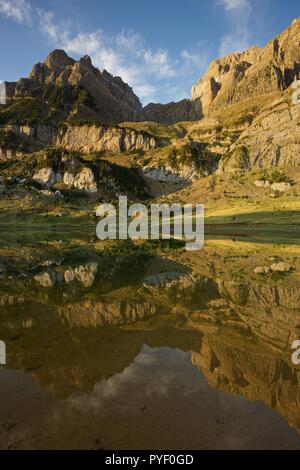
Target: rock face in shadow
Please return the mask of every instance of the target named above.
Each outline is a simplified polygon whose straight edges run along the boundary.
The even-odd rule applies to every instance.
[[[151,103],[144,107],[142,113],[141,120],[146,121],[152,121],[168,125],[173,124],[184,121],[195,121],[201,119],[203,116],[201,103],[199,99],[193,100],[185,99],[179,102],[174,102],[166,104],[159,104]]]

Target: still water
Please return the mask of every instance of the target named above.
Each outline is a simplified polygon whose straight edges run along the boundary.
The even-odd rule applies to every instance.
[[[300,449],[300,367],[292,364],[292,342],[300,338],[300,253],[297,246],[261,244],[218,240],[207,244],[202,252],[188,253],[183,251],[154,254],[137,252],[132,254],[99,252],[90,247],[71,249],[36,247],[32,244],[5,246],[0,252],[0,339],[5,342],[7,351],[6,366],[0,366],[0,449]]]

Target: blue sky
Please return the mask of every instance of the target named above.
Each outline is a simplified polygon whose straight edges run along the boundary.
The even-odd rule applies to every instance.
[[[210,61],[231,52],[243,50],[252,45],[264,46],[268,41],[286,28],[294,18],[300,16],[299,0],[126,0],[12,0],[0,0],[0,48],[1,60],[0,79],[12,81],[28,75],[34,63],[44,60],[48,53],[55,48],[64,48],[74,59],[89,53],[96,66],[122,78],[131,85],[144,104],[151,101],[163,103],[189,97],[191,86],[205,71]]]

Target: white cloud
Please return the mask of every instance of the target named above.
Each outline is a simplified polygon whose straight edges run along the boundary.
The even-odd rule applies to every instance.
[[[232,21],[233,25],[232,30],[221,38],[219,50],[219,55],[222,57],[234,52],[242,52],[251,46],[252,39],[251,30],[251,25],[250,20],[253,14],[251,0],[218,0],[216,4],[222,5]]]
[[[30,3],[25,0],[0,0],[0,14],[7,18],[9,18],[19,23],[31,24],[31,7]]]
[[[208,60],[207,55],[204,51],[201,51],[201,53],[184,49],[184,50],[181,51],[180,56],[183,61],[187,67],[193,67],[201,69],[205,68]]]
[[[123,30],[115,36],[109,36],[100,29],[92,32],[75,32],[73,26],[58,22],[52,12],[40,12],[40,29],[52,45],[63,49],[69,54],[75,56],[90,55],[95,66],[101,69],[105,69],[112,74],[120,77],[131,86],[144,103],[160,101],[162,96],[167,101],[171,98],[169,90],[172,88],[180,98],[189,97],[189,91],[191,84],[200,74],[207,63],[206,55],[195,51],[183,50],[176,58],[172,58],[167,50],[161,48],[154,50],[145,46],[143,37],[136,32]],[[166,80],[172,80],[171,84],[166,84]]]
[[[243,31],[239,32],[241,33],[235,34],[229,34],[224,36],[221,40],[220,48],[219,49],[219,53],[221,57],[225,56],[231,53],[238,52],[242,52],[249,48],[251,45],[248,36],[247,32]]]
[[[204,47],[200,44],[192,51],[185,49],[171,56],[169,51],[163,48],[153,49],[146,45],[143,37],[138,32],[122,30],[117,35],[109,35],[100,28],[94,31],[86,31],[81,28],[80,24],[74,23],[74,18],[67,20],[57,19],[55,12],[31,6],[30,0],[0,0],[0,11],[6,18],[13,18],[16,22],[30,24],[31,18],[34,18],[34,24],[38,24],[40,30],[52,47],[64,49],[69,55],[75,58],[85,55],[91,56],[93,64],[101,70],[105,69],[113,75],[120,77],[131,86],[144,104],[151,102],[166,102],[190,97],[190,87],[204,71],[208,63],[206,55],[203,53]]]
[[[251,7],[250,0],[219,0],[218,3],[219,4],[224,6],[226,11],[231,11],[238,10],[247,9]]]
[[[143,42],[143,39],[141,35],[132,31],[127,32],[123,29],[120,34],[118,34],[116,38],[116,42],[117,46],[125,50],[131,51],[135,51],[138,47],[140,47]]]
[[[168,77],[168,78],[176,76],[177,74],[171,63],[168,52],[162,49],[160,49],[154,52],[150,50],[145,50],[143,56],[145,63],[149,68],[149,72],[153,74],[157,74],[159,76],[164,78]]]

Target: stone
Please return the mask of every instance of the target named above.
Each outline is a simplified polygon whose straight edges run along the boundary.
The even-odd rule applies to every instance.
[[[83,284],[84,287],[90,287],[94,284],[96,277],[98,267],[98,263],[91,262],[84,266],[80,266],[76,267],[74,271],[76,279]]]
[[[266,188],[270,187],[270,182],[265,180],[256,180],[254,183],[255,186],[259,188]]]
[[[64,197],[61,192],[62,191],[56,190],[54,193],[54,197],[57,199],[64,199]]]
[[[291,187],[292,187],[290,183],[282,182],[280,183],[275,183],[271,185],[272,190],[283,193],[291,189]]]
[[[45,196],[49,197],[53,197],[54,196],[54,192],[53,194],[50,190],[41,190],[40,193]]]
[[[73,282],[76,278],[74,271],[71,269],[69,269],[65,271],[64,276],[65,282],[68,283]]]
[[[284,262],[278,262],[280,263],[276,263],[270,266],[270,269],[274,272],[278,272],[282,273],[289,272],[292,270],[292,267],[286,263]]]
[[[50,271],[44,271],[34,276],[35,281],[41,286],[47,288],[53,288],[56,282],[56,277],[54,272]]]
[[[94,193],[98,191],[94,173],[93,172],[90,168],[86,167],[84,167],[81,171],[81,172],[76,175],[73,182],[73,186],[79,190],[83,190],[89,193]]]
[[[39,170],[33,175],[33,179],[38,182],[47,186],[49,186],[53,185],[56,181],[56,175],[54,171],[51,167],[46,167],[48,168],[43,168]]]
[[[269,273],[270,272],[270,268],[268,267],[258,267],[254,269],[254,273],[260,275],[264,275]]]
[[[73,186],[75,177],[74,176],[74,175],[67,171],[66,171],[63,176],[63,181],[65,185],[69,188],[71,188]]]
[[[182,183],[183,179],[180,175],[165,168],[144,168],[143,170],[146,177],[153,180],[162,182],[173,183]]]

